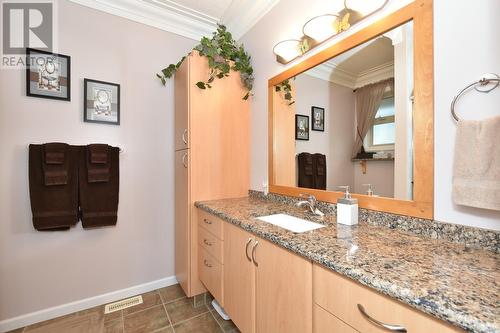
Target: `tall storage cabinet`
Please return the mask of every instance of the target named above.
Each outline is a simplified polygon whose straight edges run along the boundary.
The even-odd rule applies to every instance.
[[[207,59],[193,51],[184,61],[175,74],[175,231],[175,274],[182,288],[189,297],[206,291],[198,276],[198,239],[197,210],[194,206],[194,202],[199,201],[248,196],[250,169],[250,117],[249,102],[241,99],[247,93],[241,83],[239,73],[233,72],[226,78],[214,80],[211,89],[202,90],[195,86],[197,82],[207,80],[210,72]]]

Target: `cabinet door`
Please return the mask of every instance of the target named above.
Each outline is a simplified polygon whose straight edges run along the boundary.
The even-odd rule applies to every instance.
[[[190,226],[189,219],[189,174],[188,166],[189,160],[188,149],[175,152],[175,254],[176,258],[175,263],[175,272],[177,280],[180,284],[186,294],[190,295],[189,284],[189,275],[188,271],[189,263]]]
[[[224,308],[238,328],[244,333],[251,333],[255,332],[255,299],[254,295],[255,285],[255,268],[252,262],[248,260],[246,253],[247,245],[248,241],[255,239],[252,235],[239,228],[228,223],[224,223],[224,294]],[[253,244],[253,240],[248,247],[248,255],[250,255],[251,248]]]
[[[255,251],[256,273],[256,333],[272,333],[312,333],[312,263],[307,260],[265,240],[258,239],[258,244]]]
[[[175,90],[175,95],[174,134],[175,150],[180,150],[189,148],[189,67],[190,59],[188,56],[176,72],[174,80]]]
[[[314,303],[313,310],[313,333],[324,333],[326,332],[331,333],[360,333],[342,321],[319,306]]]

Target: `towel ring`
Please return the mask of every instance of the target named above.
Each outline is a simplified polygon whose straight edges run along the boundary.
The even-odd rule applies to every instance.
[[[467,91],[472,87],[478,92],[485,93],[489,93],[500,85],[500,79],[499,75],[492,73],[488,73],[490,74],[485,74],[482,78],[468,85],[459,92],[454,98],[451,104],[451,113],[454,119],[458,122],[461,119],[457,115],[455,111],[455,105],[459,98]],[[489,88],[485,88],[492,83],[493,86]]]

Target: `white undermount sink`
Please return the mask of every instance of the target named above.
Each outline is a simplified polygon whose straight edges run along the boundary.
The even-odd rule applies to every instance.
[[[300,233],[310,231],[321,228],[325,227],[324,225],[312,222],[299,218],[285,214],[275,214],[266,216],[257,217],[257,219],[277,226],[286,229],[295,233]]]

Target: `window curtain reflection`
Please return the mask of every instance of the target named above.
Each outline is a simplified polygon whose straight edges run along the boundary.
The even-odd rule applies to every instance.
[[[394,77],[386,80],[380,81],[357,89],[355,93],[355,105],[357,128],[357,134],[355,143],[353,148],[352,157],[355,158],[361,150],[364,139],[374,122],[376,114],[381,104],[386,88],[389,87],[393,92],[394,88]]]

